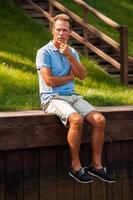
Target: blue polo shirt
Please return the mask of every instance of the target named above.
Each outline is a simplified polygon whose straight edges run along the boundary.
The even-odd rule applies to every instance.
[[[74,89],[74,82],[72,81],[70,81],[65,84],[60,86],[52,87],[47,86],[40,72],[40,69],[43,67],[50,68],[53,76],[62,77],[60,76],[65,76],[69,74],[71,65],[69,61],[54,45],[52,41],[49,42],[49,43],[38,50],[36,58],[36,64],[38,72],[39,80],[39,86],[40,94],[41,104],[45,104],[48,103],[53,96],[58,95],[70,95],[75,94]],[[79,61],[79,56],[77,52],[74,48],[71,48],[71,51],[74,57]]]

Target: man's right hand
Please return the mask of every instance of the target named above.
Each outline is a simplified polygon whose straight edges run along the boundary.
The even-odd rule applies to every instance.
[[[72,79],[73,81],[75,77],[75,76],[71,68],[69,76],[70,75]]]

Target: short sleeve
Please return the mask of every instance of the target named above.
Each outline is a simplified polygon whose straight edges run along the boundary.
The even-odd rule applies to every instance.
[[[80,60],[78,52],[73,48],[72,47],[72,51],[73,55],[78,62],[80,62]]]
[[[36,66],[39,71],[41,67],[45,67],[50,68],[50,56],[47,50],[43,49],[44,50],[40,49],[41,50],[38,50],[36,58]]]

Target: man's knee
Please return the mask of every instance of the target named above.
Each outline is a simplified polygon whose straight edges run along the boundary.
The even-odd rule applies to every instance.
[[[104,128],[105,126],[105,117],[100,113],[99,112],[95,118],[95,122],[96,126],[100,128]]]
[[[71,126],[72,125],[82,126],[84,122],[84,118],[79,114],[77,113],[72,114],[69,118],[69,122]]]
[[[105,118],[101,113],[97,112],[93,111],[95,112],[90,113],[87,117],[88,118],[86,118],[89,123],[93,126],[99,128],[104,128],[105,126]]]

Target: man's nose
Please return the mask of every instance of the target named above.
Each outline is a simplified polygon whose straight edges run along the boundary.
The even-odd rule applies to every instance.
[[[63,34],[63,30],[59,30],[61,31],[58,33],[62,35]]]

